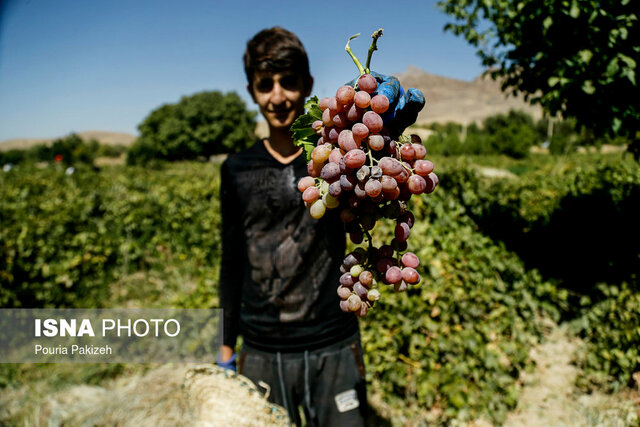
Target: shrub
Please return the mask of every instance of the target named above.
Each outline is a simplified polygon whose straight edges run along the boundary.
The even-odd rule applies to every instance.
[[[483,417],[499,424],[517,401],[519,375],[528,362],[528,350],[541,336],[543,316],[558,316],[557,307],[565,296],[550,283],[543,281],[536,271],[527,271],[518,257],[479,232],[474,223],[449,191],[439,188],[431,196],[412,200],[416,217],[409,250],[414,250],[423,262],[419,269],[422,279],[421,284],[399,295],[382,285],[383,297],[365,318],[362,329],[368,373],[373,390],[382,394],[386,408],[399,423],[450,423],[454,418],[466,420]],[[394,231],[386,225],[376,227],[376,235],[386,232],[391,236]],[[441,182],[448,180],[448,174],[443,174]]]
[[[582,336],[586,342],[583,356],[579,359],[586,375],[578,379],[578,384],[586,388],[597,387],[604,390],[615,391],[627,386],[632,386],[634,381],[632,375],[640,370],[640,327],[640,292],[637,285],[624,282],[620,285],[599,284],[598,288],[603,296],[602,300],[592,305],[591,299],[586,298],[582,301],[585,307],[583,315],[573,322],[574,330]]]
[[[430,153],[449,156],[463,154],[505,154],[514,158],[522,158],[527,156],[530,148],[538,141],[536,129],[532,118],[524,112],[510,111],[507,115],[501,114],[490,116],[485,119],[481,128],[474,123],[469,125],[466,130],[466,137],[463,141],[461,135],[463,130],[462,125],[451,122],[443,124],[436,123],[429,126],[435,133],[430,136],[426,143]]]
[[[0,174],[0,254],[0,305],[4,307],[99,307],[108,302],[109,290],[108,284],[132,272],[149,269],[154,260],[170,260],[181,257],[188,258],[191,266],[215,265],[219,256],[218,228],[220,220],[217,204],[218,181],[216,168],[195,168],[191,165],[156,171],[139,168],[111,168],[98,172],[83,168],[69,177],[57,169],[21,168],[10,174]]]
[[[527,156],[530,148],[536,143],[537,139],[532,118],[526,113],[512,110],[506,115],[500,114],[488,117],[483,123],[483,128],[486,135],[486,144],[490,147],[489,152],[499,154],[505,154],[514,158],[521,158]]]

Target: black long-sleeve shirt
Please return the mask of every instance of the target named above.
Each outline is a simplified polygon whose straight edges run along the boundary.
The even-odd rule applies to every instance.
[[[248,345],[267,351],[292,352],[317,348],[337,342],[354,334],[358,328],[356,316],[340,311],[336,289],[339,284],[340,268],[345,249],[345,233],[337,211],[330,211],[320,220],[313,219],[304,206],[296,183],[307,174],[306,164],[302,155],[287,165],[272,158],[261,141],[241,153],[230,155],[221,168],[222,244],[222,260],[220,278],[220,303],[224,311],[223,343],[234,348],[239,333]]]

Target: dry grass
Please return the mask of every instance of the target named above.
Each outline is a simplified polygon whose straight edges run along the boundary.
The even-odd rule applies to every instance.
[[[78,136],[86,141],[93,139],[104,145],[123,145],[127,146],[132,144],[137,137],[131,134],[118,132],[98,131],[85,131],[83,132],[77,132]],[[0,141],[0,151],[7,151],[13,149],[27,149],[35,145],[42,144],[51,144],[56,138],[16,138],[3,141]]]
[[[121,377],[101,386],[77,385],[53,392],[34,399],[32,391],[34,384],[14,390],[10,398],[5,394],[1,400],[6,411],[0,419],[0,423],[13,423],[18,422],[22,425],[47,426],[84,426],[107,425],[130,426],[198,426],[231,425],[243,426],[288,425],[288,418],[284,409],[267,401],[253,384],[246,378],[213,365],[174,364],[161,366],[144,374],[134,374]],[[20,422],[15,416],[22,410]],[[29,409],[24,411],[25,403]]]

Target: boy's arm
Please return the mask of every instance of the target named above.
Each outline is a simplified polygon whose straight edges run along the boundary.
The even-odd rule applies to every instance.
[[[243,273],[242,234],[240,216],[237,210],[238,202],[235,195],[235,189],[233,185],[227,160],[221,165],[221,176],[220,197],[222,220],[222,251],[219,286],[220,306],[223,310],[223,345],[220,350],[219,362],[227,362],[232,358],[238,334],[239,315],[241,296],[241,289]]]

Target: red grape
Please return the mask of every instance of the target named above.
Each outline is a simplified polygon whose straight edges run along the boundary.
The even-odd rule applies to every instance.
[[[392,158],[388,157],[384,157],[379,161],[378,165],[382,170],[385,175],[393,176],[398,174],[398,173],[402,172],[403,168],[402,164],[396,160]]]
[[[414,167],[415,173],[423,177],[425,177],[430,174],[433,170],[434,166],[432,162],[427,160],[417,160],[414,165]]]
[[[319,108],[323,111],[328,108],[328,106],[329,98],[327,97],[320,99],[318,103]]]
[[[358,80],[358,85],[359,89],[364,91],[368,93],[372,93],[376,90],[377,86],[377,82],[375,78],[370,74],[363,74]]]
[[[415,151],[412,145],[410,144],[403,144],[400,150],[400,154],[402,158],[403,161],[407,161],[409,162],[415,159],[416,155]],[[335,124],[335,120],[334,118],[334,122]]]
[[[402,280],[402,272],[399,267],[396,266],[392,266],[386,271],[385,276],[386,281],[391,284],[395,284],[401,282]]]
[[[338,296],[343,300],[346,300],[351,294],[351,289],[348,288],[343,286],[339,286],[337,289]]]
[[[332,116],[340,112],[342,105],[338,103],[336,98],[334,97],[330,97],[328,103],[328,111],[329,109]]]
[[[331,112],[328,108],[324,110],[322,114],[322,119],[324,126],[330,127],[328,126],[333,126],[332,116]]]
[[[332,117],[332,120],[335,126],[345,128],[348,124],[348,122],[347,117],[345,113],[338,113]]]
[[[373,198],[379,195],[382,191],[382,187],[381,183],[377,180],[373,179],[370,179],[366,182],[365,187],[365,191],[369,197]]]
[[[346,114],[347,119],[351,122],[356,122],[360,120],[362,116],[363,112],[361,108],[357,107],[356,104],[352,104],[349,108]]]
[[[409,267],[405,267],[407,268],[402,269],[402,280],[409,284],[415,284],[419,282],[420,280],[420,276],[418,272],[413,268]]]
[[[417,268],[419,265],[419,259],[414,253],[410,252],[406,252],[402,257],[401,260],[402,264],[404,267]]]
[[[357,169],[365,163],[366,159],[366,155],[363,150],[357,149],[352,149],[346,153],[344,157],[344,161],[346,166],[352,169]]]
[[[368,145],[371,149],[375,151],[379,151],[383,149],[385,144],[384,142],[384,138],[380,135],[370,135],[368,139]],[[367,130],[368,132],[368,127]]]
[[[395,238],[400,242],[405,242],[408,238],[410,234],[410,227],[405,223],[400,223],[396,225],[395,232]]]
[[[414,194],[422,194],[427,188],[427,183],[423,177],[419,175],[413,175],[409,177],[408,184],[409,191]]]
[[[363,124],[368,128],[371,133],[377,133],[381,131],[383,127],[383,121],[381,117],[376,113],[372,111],[369,111],[363,114],[362,120]]]
[[[371,285],[373,281],[373,276],[371,272],[366,270],[360,274],[358,280],[362,285],[367,286]]]
[[[312,203],[319,199],[319,193],[318,189],[314,186],[311,186],[304,190],[302,197],[303,200],[308,203]]]
[[[352,132],[354,139],[360,141],[367,137],[369,134],[369,130],[364,124],[360,123],[355,123],[352,128]]]
[[[384,95],[380,94],[374,96],[371,100],[370,104],[373,111],[379,114],[381,114],[387,111],[389,107],[389,99]]]
[[[354,97],[354,104],[363,109],[369,107],[371,99],[371,97],[368,92],[362,91],[357,91]]]
[[[315,184],[315,180],[311,177],[310,176],[306,176],[302,178],[301,178],[299,182],[298,183],[298,190],[302,192],[303,192],[309,187]]]
[[[342,104],[346,104],[350,103],[353,99],[355,94],[355,90],[350,86],[346,85],[339,88],[336,93],[336,98],[338,102]]]
[[[359,148],[360,143],[354,139],[353,135],[351,130],[346,129],[339,133],[338,142],[340,148],[347,152]]]
[[[426,149],[422,144],[414,143],[412,145],[416,154],[415,157],[417,159],[423,159],[426,155]]]

